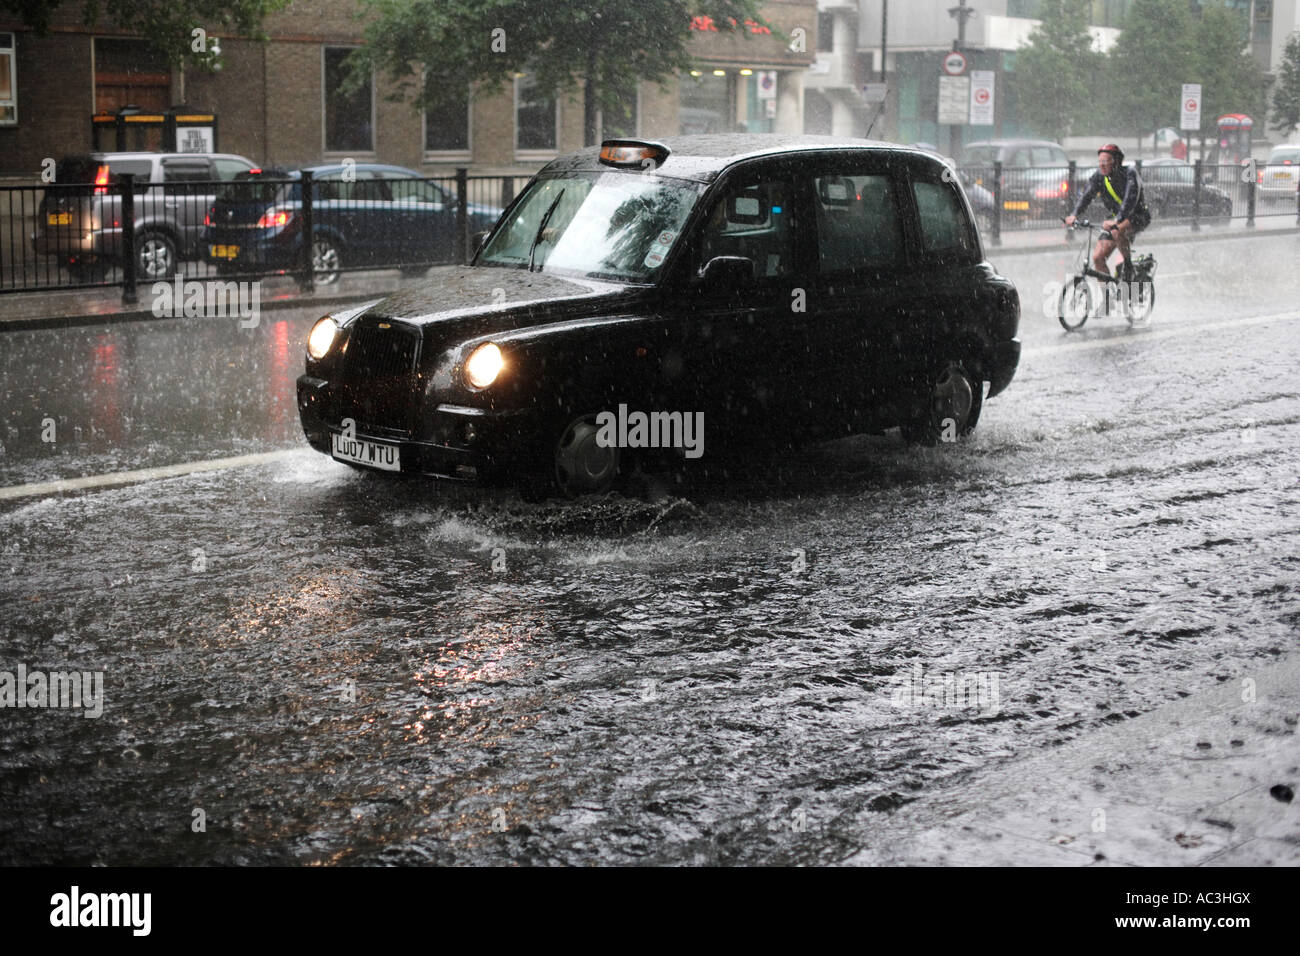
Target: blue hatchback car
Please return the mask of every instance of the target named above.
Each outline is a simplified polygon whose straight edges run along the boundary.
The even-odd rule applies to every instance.
[[[419,274],[432,264],[456,262],[457,208],[455,193],[415,171],[402,167],[377,164],[337,164],[306,167],[312,175],[312,256],[315,284],[333,284],[343,269],[354,267],[399,267],[404,273]],[[238,175],[217,198],[207,215],[202,242],[203,258],[224,273],[283,273],[298,269],[303,260],[302,171],[259,169]],[[490,230],[500,215],[501,209],[471,202],[467,208],[470,233]]]

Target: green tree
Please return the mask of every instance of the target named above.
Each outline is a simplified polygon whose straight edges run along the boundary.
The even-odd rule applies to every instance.
[[[1300,32],[1290,34],[1284,53],[1278,74],[1272,100],[1273,109],[1272,120],[1274,128],[1288,138],[1300,127]]]
[[[138,34],[164,54],[173,65],[182,65],[195,51],[193,29],[202,28],[208,36],[237,35],[265,39],[261,24],[267,16],[286,7],[291,0],[101,0],[0,0],[0,11],[15,15],[38,35],[47,35],[59,8],[80,9],[82,23],[89,28],[105,23]]]
[[[1247,45],[1248,27],[1244,12],[1229,8],[1219,0],[1206,0],[1192,24],[1193,57],[1183,82],[1201,83],[1202,89],[1200,143],[1203,156],[1206,137],[1215,134],[1215,118],[1226,113],[1240,112],[1259,117],[1262,125],[1267,110],[1266,97],[1267,80]]]
[[[364,0],[367,44],[353,56],[354,80],[363,81],[373,68],[388,73],[402,96],[409,95],[417,108],[429,106],[473,83],[494,90],[519,72],[532,72],[542,92],[557,95],[576,89],[584,81],[584,139],[589,145],[595,141],[598,109],[615,107],[628,82],[640,79],[662,81],[693,66],[687,47],[692,18],[705,16],[720,33],[738,29],[748,37],[745,20],[766,26],[755,0],[448,0]]]
[[[1026,44],[1017,51],[1016,68],[1011,81],[1015,87],[1021,120],[1042,135],[1060,142],[1093,107],[1093,89],[1099,76],[1105,57],[1093,47],[1093,39],[1087,28],[1091,0],[1044,0],[1039,13],[1042,22],[1031,34]]]
[[[1106,98],[1112,120],[1117,127],[1138,137],[1177,122],[1182,83],[1196,81],[1187,74],[1194,61],[1192,26],[1187,0],[1134,0],[1108,59]]]

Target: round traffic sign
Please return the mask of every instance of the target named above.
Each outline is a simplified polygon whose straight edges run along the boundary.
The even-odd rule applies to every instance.
[[[1188,99],[1185,104],[1185,110],[1188,112],[1195,112],[1199,106],[1195,99]]]
[[[949,75],[961,75],[966,71],[967,65],[967,59],[964,54],[959,51],[952,51],[944,55],[942,66],[945,73]]]
[[[984,104],[988,102],[989,98],[989,91],[985,88],[980,88],[975,91],[974,98],[977,104]]]

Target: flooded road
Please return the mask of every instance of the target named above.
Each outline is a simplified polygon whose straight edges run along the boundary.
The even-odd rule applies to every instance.
[[[694,475],[653,503],[619,498],[545,505],[357,474],[305,448],[252,467],[193,474],[79,495],[0,503],[0,646],[6,666],[104,672],[103,714],[0,709],[0,863],[832,863],[893,841],[892,812],[909,802],[958,793],[971,778],[1269,665],[1300,645],[1300,281],[1294,269],[1300,238],[1289,236],[1157,248],[1159,301],[1151,329],[1135,332],[1111,318],[1066,337],[1040,305],[1065,265],[1060,253],[990,257],[1021,288],[1025,358],[1009,391],[988,403],[973,438],[956,446],[909,449],[894,434],[825,443],[791,460],[761,460],[743,473]],[[4,335],[0,345],[7,414],[0,486],[300,446],[291,391],[310,314],[273,313],[255,330],[172,322]],[[39,442],[42,418],[82,429],[80,441]]]

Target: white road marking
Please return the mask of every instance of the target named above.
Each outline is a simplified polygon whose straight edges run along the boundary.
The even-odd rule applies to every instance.
[[[1140,327],[1131,334],[1118,334],[1102,339],[1087,339],[1062,342],[1057,344],[1022,349],[1022,355],[1037,355],[1065,351],[1079,351],[1125,345],[1131,346],[1140,343],[1194,333],[1207,332],[1277,321],[1292,321],[1300,319],[1300,310],[1205,322],[1179,324],[1171,326]]]
[[[302,449],[287,449],[279,451],[184,463],[145,469],[0,488],[0,500],[52,495],[65,492],[104,488],[202,472],[241,468],[281,460],[300,453]]]

